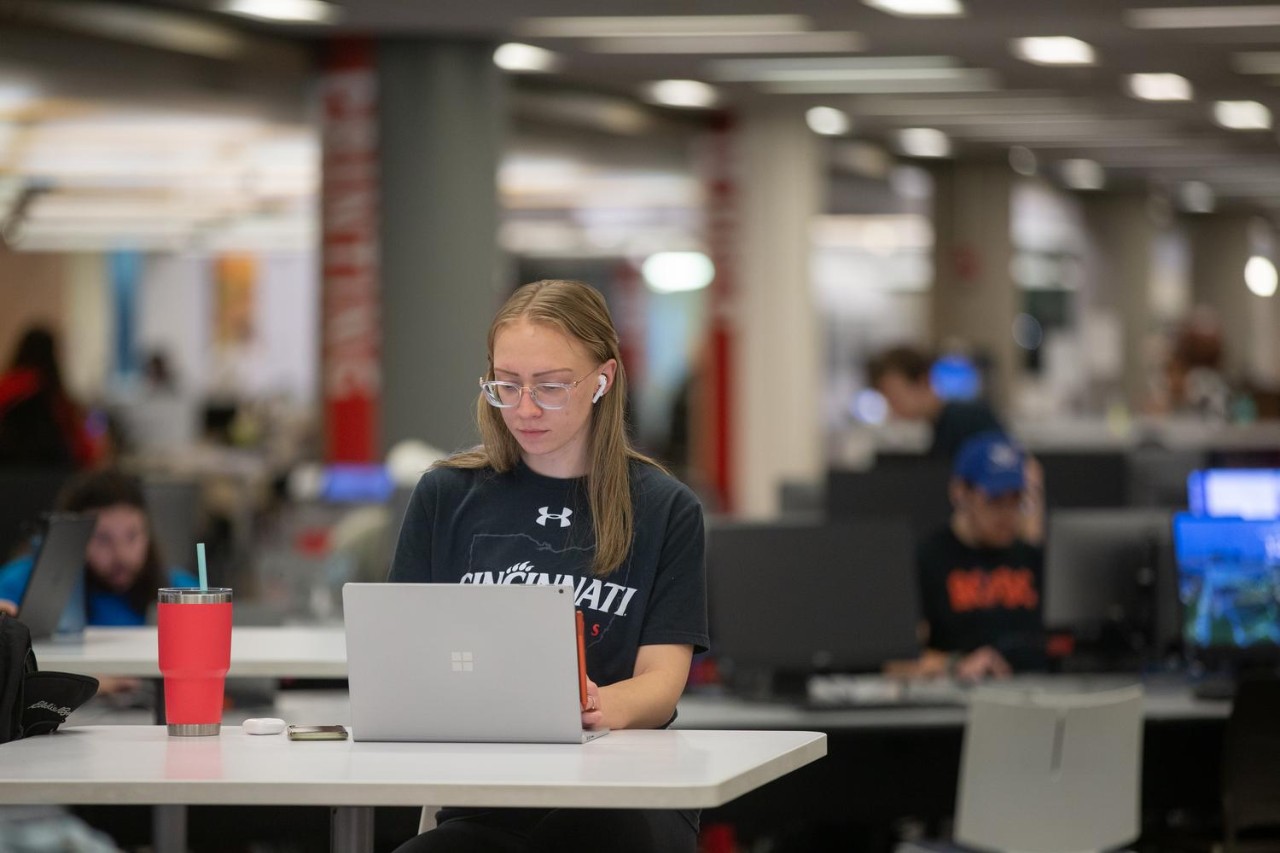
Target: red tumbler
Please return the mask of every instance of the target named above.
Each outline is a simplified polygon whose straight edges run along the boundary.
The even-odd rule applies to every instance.
[[[230,664],[232,616],[232,591],[228,588],[193,589],[165,588],[158,592],[159,667],[163,677],[166,722],[169,736],[210,736],[219,734],[222,713],[225,678]]]

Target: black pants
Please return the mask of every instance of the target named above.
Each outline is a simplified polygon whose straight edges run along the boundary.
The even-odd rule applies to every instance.
[[[443,819],[437,828],[414,838],[397,848],[396,853],[560,853],[579,851],[594,853],[697,853],[698,811],[601,809],[496,809],[468,811],[460,817],[454,809],[440,815]]]

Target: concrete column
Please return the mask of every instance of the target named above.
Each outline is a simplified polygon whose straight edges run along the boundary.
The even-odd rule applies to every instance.
[[[1089,314],[1109,315],[1118,321],[1121,338],[1121,362],[1117,390],[1131,411],[1139,411],[1148,393],[1144,345],[1153,328],[1152,284],[1155,273],[1155,243],[1160,232],[1150,212],[1149,196],[1143,194],[1106,193],[1084,196],[1082,205],[1090,250],[1088,279],[1082,293],[1082,309]]]
[[[477,378],[485,372],[485,336],[494,311],[506,294],[498,291],[496,172],[502,147],[505,83],[492,61],[493,44],[390,38],[377,47],[383,348],[383,450],[405,438],[420,439],[447,451],[471,445],[479,439],[474,423]]]
[[[934,169],[934,277],[930,318],[931,339],[935,347],[957,342],[986,357],[991,364],[988,398],[1006,416],[1021,356],[1013,337],[1013,321],[1021,309],[1021,299],[1010,270],[1013,252],[1010,213],[1014,173],[1004,164],[943,164]]]
[[[734,403],[733,429],[735,508],[745,516],[766,516],[778,512],[778,486],[784,479],[819,480],[823,469],[822,428],[819,399],[822,380],[822,342],[810,283],[811,219],[820,209],[825,163],[818,140],[806,126],[802,112],[794,108],[773,108],[742,115],[737,139],[740,226],[735,264],[735,348],[730,371]]]
[[[1278,381],[1274,339],[1280,330],[1276,305],[1280,297],[1261,298],[1247,289],[1244,278],[1245,263],[1255,250],[1250,241],[1250,228],[1253,217],[1246,214],[1215,214],[1187,219],[1191,245],[1192,287],[1194,304],[1210,306],[1216,312],[1222,325],[1224,372],[1230,381],[1244,380],[1272,386]]]

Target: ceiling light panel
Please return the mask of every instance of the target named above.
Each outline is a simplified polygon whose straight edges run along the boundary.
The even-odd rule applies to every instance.
[[[718,101],[718,94],[715,88],[703,82],[694,80],[663,80],[648,84],[642,92],[652,102],[671,107],[700,109],[713,107]]]
[[[1135,98],[1152,101],[1186,101],[1193,99],[1193,89],[1190,81],[1180,75],[1169,73],[1140,73],[1127,75],[1126,84],[1127,91]]]
[[[1011,43],[1011,50],[1016,57],[1033,64],[1050,66],[1067,65],[1093,65],[1096,61],[1096,55],[1092,46],[1086,42],[1072,37],[1062,36],[1030,37],[1014,39]]]
[[[689,15],[685,16],[614,16],[534,18],[523,20],[515,30],[524,36],[549,38],[661,37],[692,34],[726,36],[752,36],[804,32],[811,29],[809,18],[802,15]]]
[[[942,131],[932,128],[907,128],[899,131],[897,135],[899,150],[907,156],[927,158],[939,158],[949,156],[952,150],[950,139]]]
[[[847,134],[852,128],[852,124],[848,114],[841,110],[831,107],[819,106],[808,109],[806,113],[806,123],[812,131],[821,135],[836,136]]]
[[[965,9],[961,0],[864,0],[865,5],[893,15],[905,17],[956,17],[965,15]]]
[[[1222,127],[1235,130],[1269,130],[1272,125],[1272,114],[1268,107],[1256,101],[1217,101],[1214,105],[1214,119]]]
[[[549,73],[558,69],[562,63],[559,55],[551,51],[538,47],[521,43],[505,43],[495,49],[493,57],[494,63],[503,70],[514,73]]]
[[[340,15],[338,7],[322,0],[225,0],[221,8],[224,12],[238,16],[276,22],[290,23],[328,24],[337,22]]]

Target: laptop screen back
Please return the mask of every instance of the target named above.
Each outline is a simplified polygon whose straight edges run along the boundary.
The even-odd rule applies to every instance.
[[[28,627],[34,640],[52,637],[73,589],[83,576],[86,547],[93,533],[96,521],[95,514],[55,514],[49,516],[44,535],[35,559],[32,573],[19,607],[19,617]]]
[[[343,590],[353,734],[355,740],[398,741],[582,743],[575,613],[572,587],[554,585],[384,584],[346,584]]]

